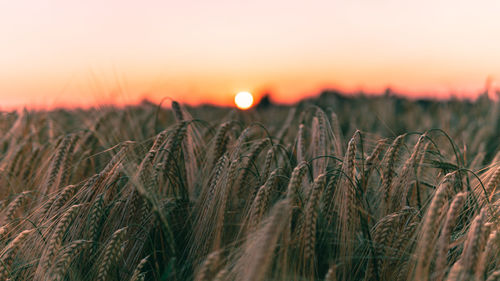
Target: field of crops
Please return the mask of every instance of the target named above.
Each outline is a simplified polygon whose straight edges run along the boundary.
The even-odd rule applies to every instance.
[[[334,93],[325,94],[292,106],[267,105],[246,111],[206,106],[190,108],[171,101],[167,108],[148,102],[124,108],[104,107],[98,109],[2,112],[0,118],[0,280],[194,280],[198,281],[247,280],[500,280],[500,138],[500,105],[483,96],[476,101],[412,101],[389,96],[348,98]]]

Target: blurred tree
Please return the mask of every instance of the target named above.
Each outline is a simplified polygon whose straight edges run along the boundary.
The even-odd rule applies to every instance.
[[[266,109],[272,106],[273,104],[272,100],[271,102],[270,94],[266,92],[260,100],[256,107],[259,109]]]

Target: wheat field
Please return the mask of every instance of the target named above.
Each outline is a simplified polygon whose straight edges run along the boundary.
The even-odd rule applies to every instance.
[[[332,93],[291,106],[269,106],[242,112],[235,109],[206,106],[188,107],[173,101],[167,108],[146,101],[137,106],[65,110],[3,112],[0,116],[0,280],[194,280],[198,281],[247,280],[500,280],[500,192],[496,189],[500,184],[500,106],[484,96],[473,102],[455,100],[441,101],[412,101],[392,96],[346,97]]]

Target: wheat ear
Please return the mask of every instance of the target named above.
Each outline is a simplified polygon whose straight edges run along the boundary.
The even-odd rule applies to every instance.
[[[55,267],[53,271],[52,280],[58,281],[62,281],[71,264],[71,263],[80,252],[91,244],[91,241],[82,240],[78,240],[71,243],[60,255],[55,264]]]
[[[125,237],[127,228],[125,227],[114,232],[111,238],[105,247],[100,265],[98,269],[98,274],[96,280],[103,281],[107,280],[107,276],[109,273],[111,268],[118,260],[120,256],[123,249],[122,245]]]
[[[66,231],[71,223],[77,215],[81,205],[74,205],[65,212],[60,220],[56,226],[43,256],[41,263],[43,269],[48,269],[53,258],[59,249],[62,243],[63,238]]]
[[[418,244],[417,248],[419,252],[417,262],[415,280],[428,280],[429,268],[433,251],[432,250],[434,247],[439,225],[440,210],[441,210],[447,201],[447,198],[451,185],[450,181],[445,179],[439,186],[431,202],[429,209],[428,209],[424,219],[422,231],[422,236]],[[447,177],[452,176],[449,173]]]
[[[145,273],[143,272],[142,271],[144,267],[148,261],[149,256],[146,257],[142,259],[141,260],[136,267],[130,280],[131,281],[137,281],[144,280],[145,276]]]
[[[6,249],[7,252],[1,257],[0,264],[0,280],[6,280],[10,273],[10,268],[13,261],[18,251],[28,236],[30,234],[36,230],[32,229],[30,230],[25,230],[21,232],[18,236],[7,245]]]

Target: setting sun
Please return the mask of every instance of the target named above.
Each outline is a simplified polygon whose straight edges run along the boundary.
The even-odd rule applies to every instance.
[[[253,103],[253,97],[251,93],[244,91],[246,92],[239,92],[235,97],[235,102],[236,106],[240,109],[245,110],[251,107]]]

